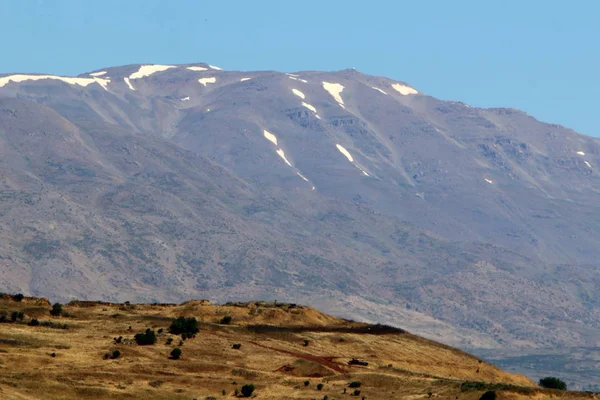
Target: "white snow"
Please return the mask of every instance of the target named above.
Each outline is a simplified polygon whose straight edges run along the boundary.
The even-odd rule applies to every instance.
[[[299,172],[297,172],[297,175],[303,179],[304,181],[309,182],[309,180]]]
[[[591,164],[587,161],[584,161],[586,165],[590,168],[592,168]]]
[[[582,151],[578,151],[577,154],[583,156],[585,156],[585,153]]]
[[[337,149],[351,162],[353,162],[353,158],[349,152],[342,146],[340,144],[336,144]]]
[[[297,74],[287,73],[285,74],[291,77],[296,77],[300,76]]]
[[[321,120],[321,118],[318,114],[316,115],[315,115],[317,119]]]
[[[307,108],[315,113],[317,113],[317,111],[315,107],[310,104],[306,103],[307,102],[302,102],[302,107],[303,105],[306,109]]]
[[[277,139],[275,135],[271,133],[266,130],[264,130],[264,137],[268,140],[275,144],[277,147],[278,143]]]
[[[340,105],[341,105],[345,104],[340,94],[344,90],[344,86],[338,83],[321,82],[323,87]]]
[[[277,153],[291,168],[292,166],[292,165],[287,159],[285,156],[284,151],[281,149],[277,149]]]
[[[369,177],[370,175],[365,171],[361,169],[362,173],[366,176]]]
[[[487,178],[484,178],[484,179],[487,183],[492,184],[493,182],[493,181]]]
[[[401,94],[403,95],[418,94],[418,91],[413,88],[410,87],[402,84],[396,83],[391,85],[392,87],[393,88]]]
[[[293,80],[298,81],[305,83],[308,83],[308,81],[303,79],[298,78],[294,76],[290,76],[288,75],[289,78]]]
[[[387,95],[387,93],[383,90],[377,87],[371,87],[374,89],[384,94],[385,95]]]
[[[302,99],[305,99],[305,97],[304,93],[296,89],[292,89],[292,91],[294,94]]]
[[[216,78],[215,77],[212,77],[208,78],[201,78],[197,81],[205,86],[207,86],[208,83],[214,83],[216,82]]]
[[[127,85],[128,86],[130,90],[134,90],[134,91],[136,90],[132,85],[129,79],[130,78],[125,77],[124,80]]]
[[[217,66],[209,65],[208,65],[211,69],[216,70],[217,70],[221,71],[223,69]]]
[[[181,98],[181,101],[188,101],[191,99],[189,98],[191,97],[187,96],[183,98]]]
[[[252,78],[247,77],[245,78],[240,79],[240,82],[242,82],[250,80]]]
[[[108,72],[104,71],[101,71],[97,72],[91,73],[88,75],[96,77],[105,75]]]
[[[195,71],[205,71],[209,69],[204,67],[198,66],[190,66],[192,67],[187,67],[188,70]]]
[[[151,75],[155,73],[165,71],[172,68],[176,68],[175,66],[163,65],[142,65],[138,71],[130,75],[128,79],[137,79],[146,77]]]
[[[66,83],[73,85],[77,85],[85,87],[96,82],[106,90],[108,90],[106,85],[111,82],[110,79],[105,79],[93,77],[94,78],[86,78],[64,77],[57,76],[51,75],[30,75],[18,74],[2,77],[0,77],[0,87],[3,87],[9,83],[12,82],[18,83],[31,80],[32,81],[51,79],[52,80],[59,80]]]

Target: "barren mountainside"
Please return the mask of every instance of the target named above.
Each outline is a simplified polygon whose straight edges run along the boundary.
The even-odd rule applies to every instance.
[[[264,299],[311,304],[336,315],[397,325],[447,343],[471,347],[530,346],[598,346],[599,300],[593,293],[600,284],[599,267],[600,141],[559,126],[542,123],[517,109],[482,109],[435,99],[402,82],[349,70],[333,72],[304,71],[295,73],[225,71],[203,63],[176,66],[134,65],[104,69],[74,77],[16,74],[0,76],[0,289],[64,301],[75,298],[114,301],[178,301],[191,298],[208,298],[214,301]]]

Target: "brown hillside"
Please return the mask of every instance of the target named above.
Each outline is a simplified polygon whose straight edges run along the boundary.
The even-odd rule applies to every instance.
[[[26,315],[22,322],[0,324],[0,399],[228,399],[247,382],[257,386],[253,397],[260,399],[356,398],[347,386],[350,381],[361,381],[360,398],[375,399],[418,398],[443,398],[476,399],[488,388],[497,388],[501,399],[542,398],[552,396],[583,398],[590,395],[575,393],[554,393],[535,388],[533,382],[522,376],[508,373],[461,351],[416,336],[394,328],[359,323],[331,317],[312,308],[296,305],[260,302],[216,305],[206,301],[193,301],[177,305],[124,304],[81,302],[73,302],[63,308],[66,316],[50,317],[48,300],[27,298],[20,302],[4,296],[0,301],[0,312],[10,315],[12,311],[22,311]],[[200,333],[179,345],[181,337],[167,333],[172,318],[179,316],[195,316],[200,322]],[[162,330],[155,345],[139,346],[132,340],[135,334],[147,329]],[[32,318],[54,322],[55,327],[31,326],[27,324]],[[184,351],[180,360],[168,359],[173,347],[179,347]],[[369,366],[349,366],[348,361],[353,358],[367,361]],[[122,355],[117,359],[104,359],[104,354],[118,349]],[[233,317],[230,325],[218,324],[225,315]],[[122,343],[116,344],[113,338],[123,336]],[[486,384],[472,385],[467,381],[480,381]],[[234,343],[242,344],[240,349],[232,349]],[[321,392],[316,388],[319,383],[324,384]],[[174,339],[171,345],[165,344],[168,338]]]

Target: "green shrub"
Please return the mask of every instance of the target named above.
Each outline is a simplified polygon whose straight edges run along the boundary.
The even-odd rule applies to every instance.
[[[12,322],[16,322],[18,317],[18,313],[17,311],[13,311],[10,318]]]
[[[353,388],[357,388],[361,386],[361,382],[359,381],[353,381],[348,384],[348,387]]]
[[[320,384],[317,384],[316,388],[318,389],[316,390],[322,390],[324,386],[322,383],[318,383]]]
[[[175,348],[171,351],[170,356],[170,358],[174,360],[176,360],[180,359],[182,352],[180,348]]]
[[[242,397],[250,397],[254,391],[255,390],[255,386],[252,384],[245,384],[247,385],[242,386],[241,391]]]
[[[496,400],[496,392],[494,391],[487,391],[481,396],[479,400]]]
[[[303,346],[307,347],[309,344],[310,343],[309,340],[304,339],[303,344]]]
[[[232,317],[230,316],[226,316],[222,318],[219,323],[222,324],[227,325],[231,324],[232,320]]]
[[[121,355],[120,351],[118,350],[113,350],[111,355],[110,358],[112,359],[116,359],[120,357]]]
[[[234,349],[239,349],[241,348],[241,344],[237,343],[235,344],[233,344],[232,347]]]
[[[166,343],[164,344],[168,345],[172,345],[171,344],[173,340],[173,338],[167,338]]]
[[[359,396],[361,392],[359,389],[355,389],[353,393],[354,396]]]
[[[304,381],[304,386],[309,386],[310,382],[311,381],[306,380],[308,381]]]
[[[539,384],[541,387],[553,389],[563,390],[567,390],[567,386],[565,382],[555,377],[546,377],[539,380]]]
[[[138,345],[152,345],[156,343],[156,335],[154,331],[148,328],[149,329],[146,329],[145,333],[139,333],[134,336],[134,339]]]
[[[27,324],[30,326],[39,326],[40,324],[40,323],[37,319],[33,319]]]
[[[62,314],[63,310],[63,306],[59,303],[55,303],[50,311],[50,314],[53,316],[59,316]]]
[[[16,294],[12,296],[14,301],[20,302],[24,299],[24,295],[20,293]]]
[[[181,334],[183,338],[183,336],[192,337],[199,332],[199,325],[197,320],[193,317],[187,318],[183,317],[179,317],[173,321],[169,328],[169,333],[177,335]]]

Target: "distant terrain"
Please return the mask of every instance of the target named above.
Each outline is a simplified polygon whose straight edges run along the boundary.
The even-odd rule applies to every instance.
[[[331,317],[312,308],[293,304],[266,302],[235,303],[214,305],[206,301],[192,301],[181,304],[118,304],[73,301],[52,316],[50,303],[45,299],[28,298],[18,301],[3,295],[0,299],[0,315],[24,314],[14,322],[0,321],[0,398],[5,399],[225,399],[243,395],[245,386],[253,385],[252,397],[259,399],[340,399],[344,398],[389,399],[405,398],[478,399],[487,391],[495,391],[500,399],[543,399],[547,398],[592,399],[593,394],[541,389],[524,376],[507,373],[494,366],[461,351],[390,327],[371,325]],[[191,327],[189,323],[174,325],[175,318],[198,322],[199,330],[191,337],[171,332],[173,327]],[[139,344],[136,338],[152,332],[154,343]],[[174,357],[175,348],[181,351]]]
[[[388,323],[448,344],[477,349],[562,349],[600,346],[600,298],[595,294],[600,284],[600,194],[600,141],[557,125],[543,123],[522,112],[507,108],[481,109],[458,102],[437,100],[404,82],[348,70],[332,72],[225,71],[205,63],[181,65],[134,65],[106,68],[73,77],[31,74],[0,75],[0,291],[48,297],[53,301],[80,299],[120,302],[178,302],[195,297],[218,301],[262,299],[308,304],[340,317]]]

